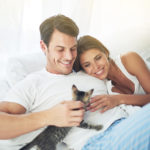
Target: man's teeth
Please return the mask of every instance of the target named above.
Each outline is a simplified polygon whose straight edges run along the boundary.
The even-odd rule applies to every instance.
[[[61,62],[66,65],[72,64],[71,63],[71,62]]]

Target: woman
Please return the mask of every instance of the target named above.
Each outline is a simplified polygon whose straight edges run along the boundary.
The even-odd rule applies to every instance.
[[[90,108],[91,111],[95,111],[102,108],[102,113],[118,105],[123,104],[136,105],[141,106],[146,105],[141,110],[125,119],[121,119],[116,121],[106,130],[102,133],[90,138],[82,150],[109,150],[107,149],[116,150],[127,150],[131,149],[138,150],[150,150],[150,125],[150,104],[146,104],[150,102],[150,85],[149,87],[150,79],[150,72],[142,58],[138,54],[134,52],[130,52],[126,54],[119,56],[115,61],[109,57],[109,52],[100,41],[90,36],[82,36],[78,41],[78,56],[74,68],[76,71],[83,70],[87,73],[101,80],[106,80],[108,88],[109,95],[98,95],[92,98]]]
[[[105,46],[99,41],[93,37],[89,36],[82,36],[78,41],[78,57],[74,67],[76,71],[80,70],[80,69],[84,70],[87,74],[91,75],[101,80],[107,79],[107,82],[109,95],[98,95],[92,98],[90,108],[88,108],[92,111],[95,111],[101,108],[103,108],[101,112],[104,112],[118,105],[122,104],[135,105],[142,106],[150,102],[150,85],[149,87],[150,79],[150,72],[147,67],[144,61],[138,54],[134,52],[130,52],[122,55],[118,57],[114,60],[109,57],[109,52]],[[121,94],[116,94],[116,93],[120,93]]]

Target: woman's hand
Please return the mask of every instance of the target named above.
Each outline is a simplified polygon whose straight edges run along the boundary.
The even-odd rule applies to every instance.
[[[101,111],[102,113],[120,104],[118,99],[117,99],[116,95],[98,95],[91,98],[91,100],[90,105],[88,109],[89,110],[93,112],[99,109],[101,109],[100,113]]]

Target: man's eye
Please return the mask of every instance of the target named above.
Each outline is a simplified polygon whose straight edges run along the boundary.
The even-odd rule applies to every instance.
[[[61,52],[65,51],[63,50],[65,49],[59,49],[56,51]]]
[[[76,46],[75,48],[71,48],[71,51],[76,51],[77,50]]]

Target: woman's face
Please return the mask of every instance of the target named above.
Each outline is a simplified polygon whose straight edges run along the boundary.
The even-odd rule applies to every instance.
[[[100,79],[101,80],[102,80],[106,78],[107,78],[108,73],[109,69],[109,65],[108,56],[104,53],[97,49],[90,49],[86,51],[82,54],[81,53],[80,59],[80,63],[82,67],[86,73]]]

